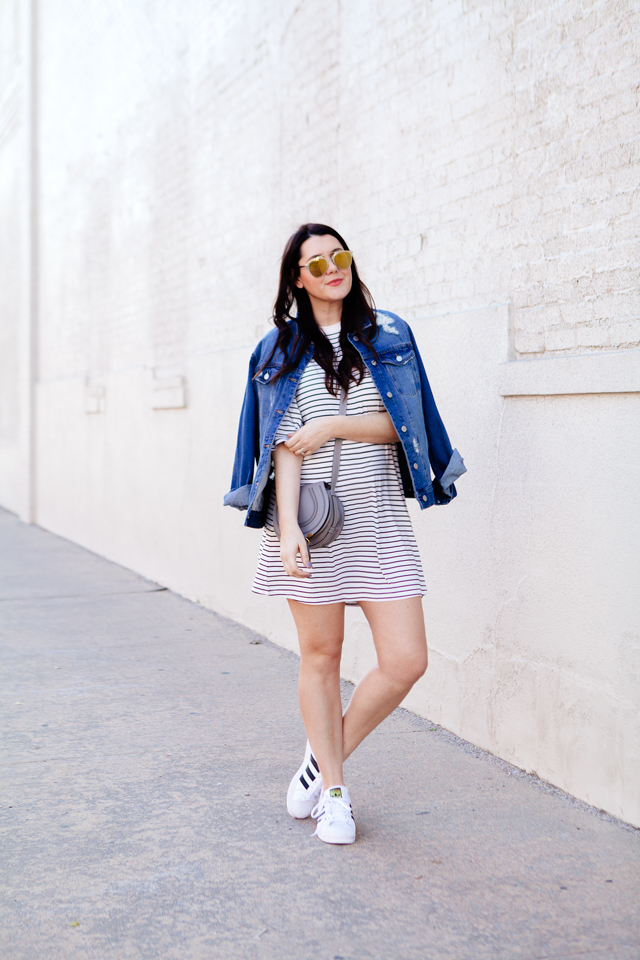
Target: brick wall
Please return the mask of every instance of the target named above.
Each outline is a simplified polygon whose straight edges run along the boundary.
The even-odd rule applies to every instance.
[[[513,265],[509,294],[515,306],[516,349],[523,354],[577,352],[637,346],[640,339],[640,300],[638,294],[638,188],[640,177],[638,94],[640,78],[637,55],[640,26],[640,11],[635,4],[599,2],[584,4],[568,3],[518,4],[512,30],[513,46],[511,66],[515,126],[512,147],[514,189],[511,226]]]
[[[42,377],[84,374],[98,378],[113,367],[141,364],[173,369],[187,355],[253,341],[270,314],[279,254],[289,231],[305,218],[335,222],[354,247],[378,304],[413,317],[511,301],[516,356],[634,347],[640,340],[637,263],[638,122],[636,48],[640,19],[635,3],[460,3],[449,0],[343,5],[333,2],[214,5],[170,2],[154,9],[141,2],[42,0],[39,24],[43,216],[42,283]]]

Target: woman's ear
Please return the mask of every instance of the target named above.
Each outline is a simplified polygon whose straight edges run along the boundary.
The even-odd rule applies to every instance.
[[[298,276],[294,278],[295,286],[301,289],[303,288],[303,285],[299,273]]]

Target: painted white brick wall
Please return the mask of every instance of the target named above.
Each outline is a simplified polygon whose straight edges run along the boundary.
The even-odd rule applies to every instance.
[[[640,302],[638,296],[638,187],[640,180],[637,51],[640,17],[637,5],[599,2],[582,5],[570,3],[517,5],[512,66],[516,128],[514,139],[514,202],[513,244],[517,273],[510,292],[515,306],[516,349],[522,353],[558,353],[634,347],[640,340]]]
[[[634,3],[501,3],[497,2],[361,3],[244,3],[223,7],[169,2],[153,14],[146,4],[43,0],[40,18],[43,212],[42,302],[43,378],[85,371],[92,377],[133,363],[172,367],[188,354],[251,341],[268,318],[279,251],[288,232],[306,217],[338,223],[358,255],[378,302],[412,317],[511,301],[516,356],[635,347],[640,341],[640,298],[638,294],[638,180],[637,47],[640,13]]]

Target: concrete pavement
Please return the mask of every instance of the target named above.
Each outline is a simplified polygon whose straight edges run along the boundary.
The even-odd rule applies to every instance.
[[[296,700],[297,658],[245,629],[79,547],[0,511],[0,637],[3,729],[0,801],[3,894],[0,951],[3,960],[125,960],[129,958],[295,960],[630,960],[640,959],[640,832],[584,805],[404,711],[397,711],[363,745],[347,766],[359,837],[354,847],[328,847],[312,837],[314,822],[292,822],[285,809],[286,788],[302,754],[305,739]]]

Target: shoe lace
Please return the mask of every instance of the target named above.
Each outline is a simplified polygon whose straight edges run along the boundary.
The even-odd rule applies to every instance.
[[[318,803],[311,812],[311,818],[319,820],[322,818],[329,826],[333,821],[350,822],[353,820],[353,816],[351,806],[345,799],[336,797],[327,797],[323,795]],[[317,834],[317,826],[313,836]]]

